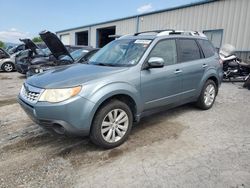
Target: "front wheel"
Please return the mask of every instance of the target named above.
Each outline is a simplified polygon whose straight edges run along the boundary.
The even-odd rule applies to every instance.
[[[122,144],[127,138],[130,132],[133,122],[133,116],[131,110],[127,104],[118,100],[113,100],[108,103],[100,108],[97,112],[94,118],[92,125],[90,136],[91,141],[96,144],[102,147],[107,149],[116,147]]]
[[[4,63],[2,66],[2,69],[6,72],[12,72],[14,69],[14,65],[12,63],[6,62],[8,63]]]
[[[217,87],[214,81],[212,80],[207,80],[205,84],[204,85],[198,100],[197,102],[197,106],[200,108],[204,110],[210,109],[213,105],[216,97],[218,88]]]

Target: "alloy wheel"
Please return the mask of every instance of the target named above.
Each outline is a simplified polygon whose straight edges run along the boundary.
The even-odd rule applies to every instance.
[[[128,115],[124,110],[120,109],[112,109],[105,117],[101,125],[101,133],[104,140],[109,143],[113,143],[117,142],[123,138],[123,137],[126,133],[128,129],[129,124],[129,120]]]
[[[216,93],[215,88],[213,84],[211,84],[207,85],[207,86],[204,93],[204,102],[206,106],[208,106],[212,105],[212,104],[214,101]]]

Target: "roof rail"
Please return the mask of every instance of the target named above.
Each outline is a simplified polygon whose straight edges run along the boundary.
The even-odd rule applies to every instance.
[[[133,35],[135,36],[146,33],[160,33],[166,31],[170,31],[174,32],[176,30],[170,29],[166,29],[162,30],[154,30],[148,31],[138,32]]]
[[[194,36],[198,36],[207,38],[206,35],[201,32],[195,31],[189,31],[179,30],[169,29],[165,29],[163,30],[154,30],[148,31],[138,32],[133,35],[136,36],[137,36],[141,34],[151,33],[155,33],[157,37],[158,36],[173,35],[183,35]]]
[[[198,36],[207,38],[206,35],[200,32],[196,31],[186,31],[178,30],[180,31],[175,30],[177,31],[164,31],[158,34],[157,35],[157,36],[172,35],[183,35],[194,36]]]

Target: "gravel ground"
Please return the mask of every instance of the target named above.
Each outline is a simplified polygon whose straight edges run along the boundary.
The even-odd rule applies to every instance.
[[[224,83],[221,87],[219,94],[213,108],[207,111],[201,111],[191,105],[187,105],[171,110],[161,112],[145,118],[133,128],[132,133],[126,143],[119,147],[111,150],[103,150],[93,145],[88,138],[79,138],[58,136],[49,134],[41,129],[29,119],[16,102],[16,97],[24,79],[17,73],[0,73],[0,187],[213,187],[224,188],[222,187],[237,188],[250,187],[250,91],[241,88],[241,84]]]

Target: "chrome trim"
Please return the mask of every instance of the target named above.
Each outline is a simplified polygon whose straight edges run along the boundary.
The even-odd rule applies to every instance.
[[[21,98],[25,101],[32,103],[37,103],[38,100],[40,96],[44,90],[44,89],[39,88],[29,85],[26,83],[24,83],[21,89],[20,94]]]

